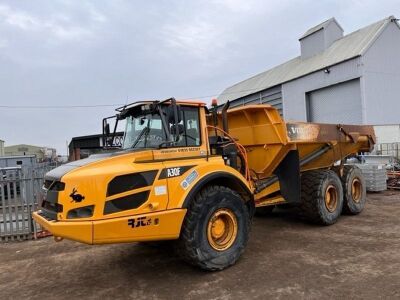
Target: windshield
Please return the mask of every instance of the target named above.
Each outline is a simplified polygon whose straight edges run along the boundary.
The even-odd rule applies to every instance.
[[[126,128],[125,132],[123,145],[123,149],[140,148],[158,148],[160,144],[166,141],[166,136],[165,132],[162,127],[162,122],[160,118],[159,114],[146,114],[134,117],[130,116],[126,118]]]
[[[161,108],[157,110],[144,109],[140,106],[128,116],[126,118],[126,126],[124,135],[123,148],[124,149],[175,147],[180,147],[201,146],[200,135],[199,110],[197,107],[183,106],[179,106],[179,121],[175,125],[173,120],[169,117],[168,107]],[[160,117],[159,111],[163,112],[163,118]]]

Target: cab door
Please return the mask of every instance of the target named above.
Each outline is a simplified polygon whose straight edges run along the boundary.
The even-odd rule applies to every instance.
[[[196,105],[180,106],[181,121],[176,125],[169,124],[172,137],[176,142],[169,147],[155,151],[154,158],[163,160],[164,168],[159,178],[165,178],[167,181],[169,200],[168,209],[176,208],[176,205],[184,194],[186,190],[198,176],[194,168],[200,163],[205,161],[207,156],[206,147],[204,140],[204,134],[201,129],[201,112],[203,111],[200,106]]]

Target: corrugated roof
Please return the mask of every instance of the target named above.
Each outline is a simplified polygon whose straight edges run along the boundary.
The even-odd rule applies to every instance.
[[[300,40],[322,29],[328,26],[331,22],[335,22],[339,28],[343,31],[343,29],[340,25],[336,20],[334,17],[331,18],[313,27],[308,30],[301,36],[299,40]]]
[[[353,32],[335,41],[332,45],[322,52],[306,59],[303,59],[299,56],[273,68],[236,84],[224,90],[218,98],[219,103],[224,103],[229,100],[234,100],[289,81],[328,67],[364,54],[369,47],[386,26],[395,17],[391,16],[380,21]]]

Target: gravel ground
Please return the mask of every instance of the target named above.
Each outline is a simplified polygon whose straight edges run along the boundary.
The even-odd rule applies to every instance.
[[[273,216],[255,219],[249,244],[245,253],[236,265],[222,272],[208,273],[187,265],[165,248],[157,248],[141,244],[121,244],[98,246],[89,246],[69,241],[55,243],[51,237],[35,241],[10,243],[0,243],[0,299],[72,299],[80,297],[86,299],[253,299],[301,299],[354,298],[359,299],[400,298],[400,191],[368,194],[368,204],[363,213],[357,216],[344,216],[334,226],[324,227],[307,224],[290,211],[277,211]]]

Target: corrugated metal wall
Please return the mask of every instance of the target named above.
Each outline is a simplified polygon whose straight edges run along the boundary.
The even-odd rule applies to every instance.
[[[300,39],[301,49],[301,57],[304,59],[308,58],[324,50],[325,48],[325,37],[324,35],[325,33],[323,29],[322,29],[308,36],[301,40]]]
[[[276,108],[282,116],[283,112],[282,97],[281,86],[277,86],[272,88],[243,97],[232,101],[229,107],[234,107],[253,104],[268,104]]]
[[[400,125],[395,124],[397,125],[375,125],[374,128],[377,141],[378,144],[382,143],[388,143],[386,144],[393,143],[400,143]],[[400,119],[399,122],[400,124]]]
[[[364,73],[362,81],[365,97],[366,117],[365,122],[371,124],[377,125],[392,124],[396,124],[400,123],[400,30],[396,24],[392,21],[386,28],[379,37],[369,49],[363,57]]]
[[[362,124],[362,110],[360,90],[360,83],[359,79],[356,79],[313,91],[307,94],[307,113],[308,111],[307,121],[321,123],[332,123],[355,124]]]
[[[343,32],[341,28],[335,23],[337,22],[331,22],[325,30],[325,48],[328,48],[332,43],[338,39],[343,37]]]
[[[362,66],[360,58],[358,57],[351,60],[336,65],[329,68],[329,73],[326,73],[322,70],[303,77],[283,84],[282,87],[282,93],[284,101],[283,105],[284,107],[284,117],[286,120],[307,121],[306,98],[307,93],[315,90],[336,84],[358,78],[362,75]]]

